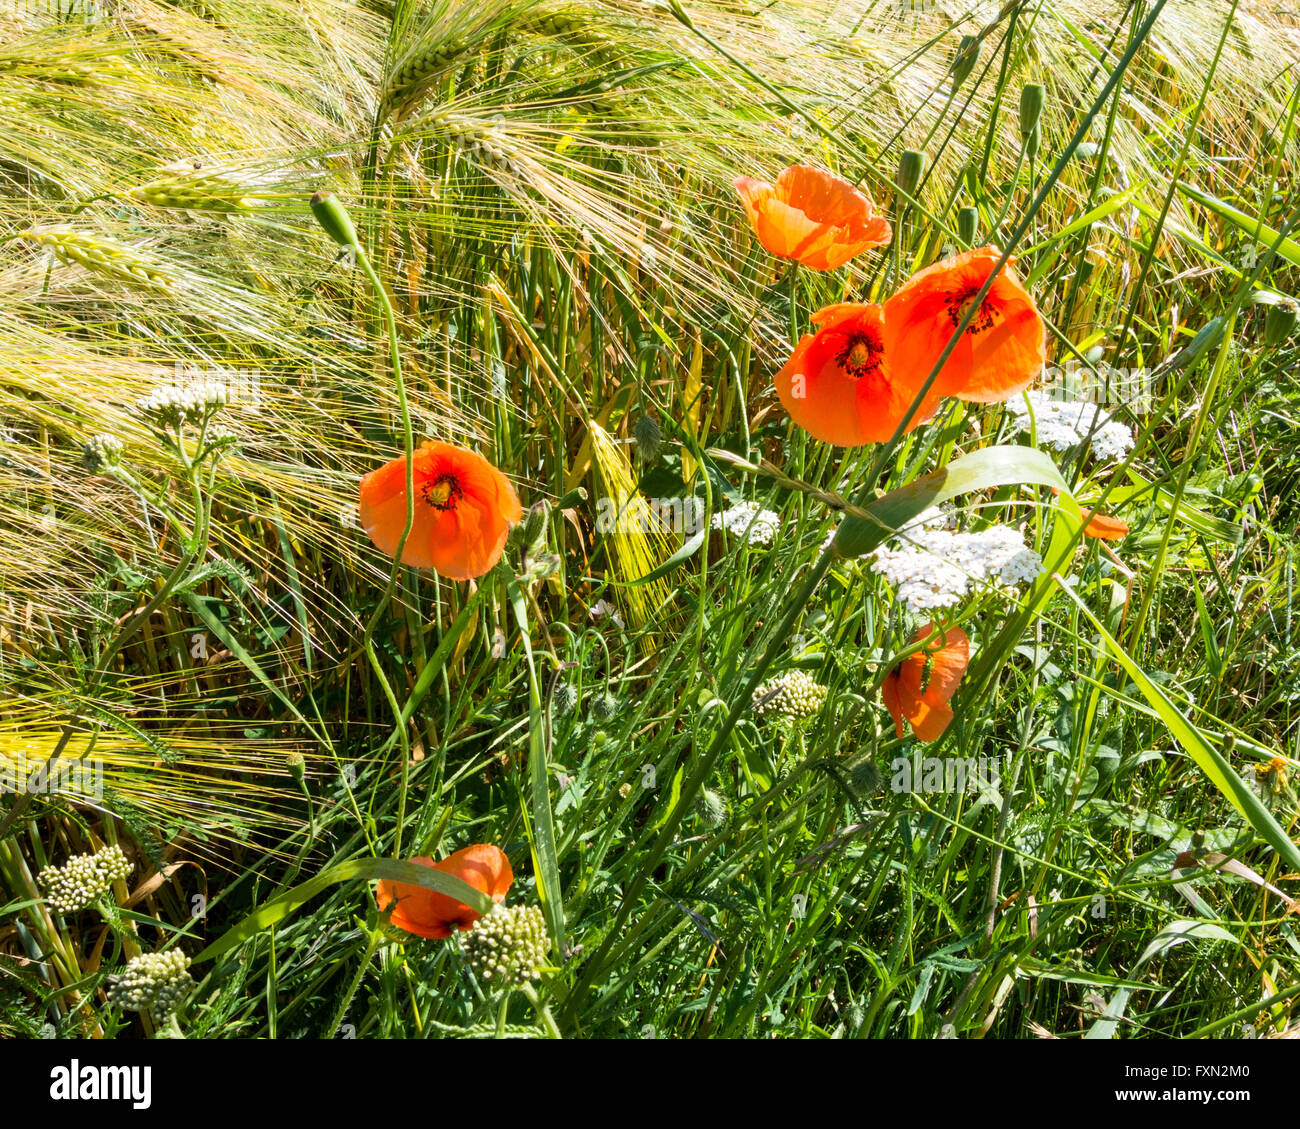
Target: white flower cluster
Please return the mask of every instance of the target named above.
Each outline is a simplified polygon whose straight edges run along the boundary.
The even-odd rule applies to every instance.
[[[1082,442],[1091,430],[1091,447],[1094,454],[1103,461],[1122,459],[1133,447],[1134,439],[1131,428],[1113,420],[1099,405],[1085,401],[1067,401],[1054,399],[1042,392],[1029,392],[1029,406],[1020,398],[1008,404],[1014,414],[1016,430],[1027,432],[1034,425],[1039,446],[1066,451]],[[1031,424],[1030,404],[1033,418]]]
[[[161,386],[136,402],[136,409],[160,425],[174,427],[187,419],[200,418],[229,403],[229,390],[225,382],[209,379],[198,379],[186,384],[174,384]]]
[[[795,718],[807,717],[817,712],[825,701],[828,690],[803,671],[794,670],[759,685],[753,693],[754,709],[761,715],[771,714],[784,717]]]
[[[724,529],[735,536],[746,536],[750,544],[767,546],[771,544],[778,532],[780,523],[779,515],[773,511],[761,508],[757,503],[742,501],[726,510],[713,515],[711,523],[714,529]]]
[[[884,576],[894,587],[898,598],[913,612],[922,613],[930,609],[953,606],[963,599],[976,583],[989,582],[1010,588],[1033,579],[1042,571],[1041,557],[1025,546],[1022,532],[1007,526],[996,526],[977,532],[966,533],[931,527],[917,528],[915,522],[907,530],[907,540],[897,547],[883,546],[874,553],[871,569]]]
[[[498,903],[493,910],[479,919],[463,943],[469,964],[483,980],[494,980],[506,986],[522,985],[540,978],[540,970],[545,964],[551,943],[542,911],[538,906],[507,906]]]
[[[39,880],[46,893],[50,908],[61,914],[69,914],[81,910],[108,892],[113,882],[128,877],[133,869],[131,862],[117,845],[105,847],[93,854],[74,856],[62,867],[48,866],[40,872]]]
[[[194,984],[188,969],[190,961],[180,949],[172,949],[167,951],[143,954],[131,960],[109,994],[109,1004],[130,1010],[141,1011],[151,1008],[156,1019],[163,1022]]]

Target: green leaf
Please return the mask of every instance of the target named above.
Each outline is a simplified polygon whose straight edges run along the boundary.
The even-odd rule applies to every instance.
[[[999,445],[978,450],[876,500],[864,508],[870,520],[850,515],[840,524],[835,541],[835,550],[843,557],[858,557],[870,552],[924,510],[966,492],[1017,484],[1048,485],[1068,495],[1069,488],[1050,458],[1035,448],[1016,445]]]
[[[549,773],[546,724],[531,644],[529,623],[523,595],[516,581],[512,578],[508,583],[509,597],[521,631],[530,680],[529,737],[530,812],[526,808],[524,812],[539,897],[556,952],[565,953],[565,925],[553,817],[549,793]]]
[[[491,898],[453,875],[411,862],[391,859],[365,858],[342,863],[266,902],[241,922],[193,957],[195,963],[217,958],[248,939],[282,921],[306,903],[331,886],[354,879],[395,881],[418,886],[449,896],[481,913],[490,912],[493,903]]]
[[[1216,197],[1180,180],[1175,183],[1178,190],[1237,227],[1263,246],[1271,248],[1278,240],[1279,232],[1246,213],[1230,205]],[[1276,253],[1292,265],[1300,266],[1300,243],[1285,237],[1278,245]]]
[[[1238,939],[1226,930],[1212,923],[1188,920],[1180,920],[1165,927],[1147,947],[1130,972],[1130,980],[1134,979],[1136,973],[1147,961],[1171,948],[1191,940],[1201,939],[1224,941],[1239,944]],[[1133,989],[1127,986],[1118,990],[1109,1002],[1103,1014],[1084,1035],[1085,1039],[1109,1039],[1113,1037]]]
[[[1083,602],[1058,578],[1060,586],[1097,630],[1108,648],[1161,718],[1179,744],[1218,789],[1250,824],[1257,834],[1277,851],[1290,870],[1300,870],[1300,849],[1290,838],[1261,800],[1196,726],[1181,712],[1160,686],[1151,679],[1110,635]]]

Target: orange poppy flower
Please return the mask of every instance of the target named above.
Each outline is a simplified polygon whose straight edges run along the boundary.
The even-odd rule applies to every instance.
[[[966,671],[969,661],[969,640],[963,630],[954,627],[947,630],[941,642],[911,654],[886,676],[881,688],[883,701],[895,723],[897,736],[901,738],[906,733],[904,721],[909,722],[918,740],[929,742],[938,739],[955,716],[948,704]],[[933,633],[933,625],[928,625],[912,636],[912,643],[928,638]]]
[[[1128,535],[1130,528],[1127,523],[1120,519],[1097,513],[1093,510],[1085,507],[1080,507],[1081,516],[1084,523],[1083,535],[1091,538],[1105,540],[1121,540]],[[1059,497],[1059,490],[1053,486],[1052,493]]]
[[[453,926],[463,932],[470,930],[481,915],[467,905],[443,894],[412,884],[379,880],[376,893],[378,906],[382,912],[392,905],[390,923],[414,935],[429,938],[446,938],[451,936]],[[414,858],[408,861],[455,876],[499,902],[503,900],[513,881],[513,874],[506,854],[494,845],[476,844],[457,851],[444,860],[436,862],[427,857]]]
[[[1117,518],[1099,514],[1090,509],[1081,508],[1081,514],[1085,522],[1084,533],[1086,537],[1105,540],[1121,540],[1129,534],[1129,527],[1127,523]]]
[[[521,519],[523,510],[510,482],[496,468],[472,451],[441,442],[426,441],[413,454],[413,480],[415,495],[414,521],[402,553],[402,563],[415,567],[431,567],[446,578],[461,580],[484,575],[499,561],[511,523]],[[395,555],[406,521],[406,458],[399,457],[363,477],[360,484],[360,513],[362,525],[373,543],[390,557]]]
[[[837,304],[818,311],[811,320],[821,327],[813,336],[803,336],[788,362],[775,376],[776,389],[783,405],[797,424],[818,439],[844,447],[889,440],[911,404],[917,389],[897,379],[897,370],[884,346],[884,311],[879,305]],[[934,415],[940,398],[932,393],[910,422],[908,431]]]
[[[985,403],[1002,401],[1024,390],[1040,373],[1045,363],[1045,326],[1032,299],[1009,264],[1000,272],[931,388],[938,395]],[[928,376],[968,308],[969,302],[985,283],[1001,254],[993,247],[983,247],[942,260],[912,276],[885,304],[886,344],[895,370],[920,383]]]
[[[780,172],[775,184],[743,176],[733,182],[742,200],[752,228],[764,247],[776,256],[795,260],[805,266],[822,271],[837,268],[865,250],[889,243],[893,233],[886,219],[875,215],[870,197],[844,180],[808,165],[793,165]]]

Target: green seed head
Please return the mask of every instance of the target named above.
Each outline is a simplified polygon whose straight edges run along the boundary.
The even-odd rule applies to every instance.
[[[957,218],[958,235],[963,244],[967,246],[974,246],[978,233],[979,217],[977,208],[967,207],[959,210]]]
[[[1028,139],[1038,126],[1045,102],[1045,88],[1040,84],[1028,84],[1022,90],[1020,100],[1020,130],[1022,137]]]
[[[897,173],[897,183],[901,191],[908,196],[914,197],[923,175],[925,164],[925,155],[915,150],[907,150],[901,155]]]

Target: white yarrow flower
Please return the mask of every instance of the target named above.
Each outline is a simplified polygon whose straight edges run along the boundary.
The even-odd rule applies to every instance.
[[[773,511],[761,508],[757,503],[745,501],[713,515],[711,524],[714,529],[723,529],[736,536],[745,536],[751,545],[770,545],[778,534],[780,522],[779,515]]]
[[[897,543],[880,547],[873,556],[871,568],[892,583],[898,599],[915,613],[956,605],[971,592],[975,584],[988,583],[1012,589],[1035,578],[1043,570],[1040,556],[1026,547],[1022,531],[1006,526],[996,526],[976,532],[956,532],[929,524],[919,526],[915,519]]]
[[[1030,404],[1019,398],[1007,404],[1015,416],[1016,430],[1027,432],[1035,425],[1038,445],[1064,452],[1077,445],[1091,432],[1091,447],[1097,458],[1106,461],[1123,458],[1133,446],[1134,438],[1130,427],[1113,420],[1099,405],[1085,401],[1068,401],[1055,399],[1040,391],[1027,393]]]

